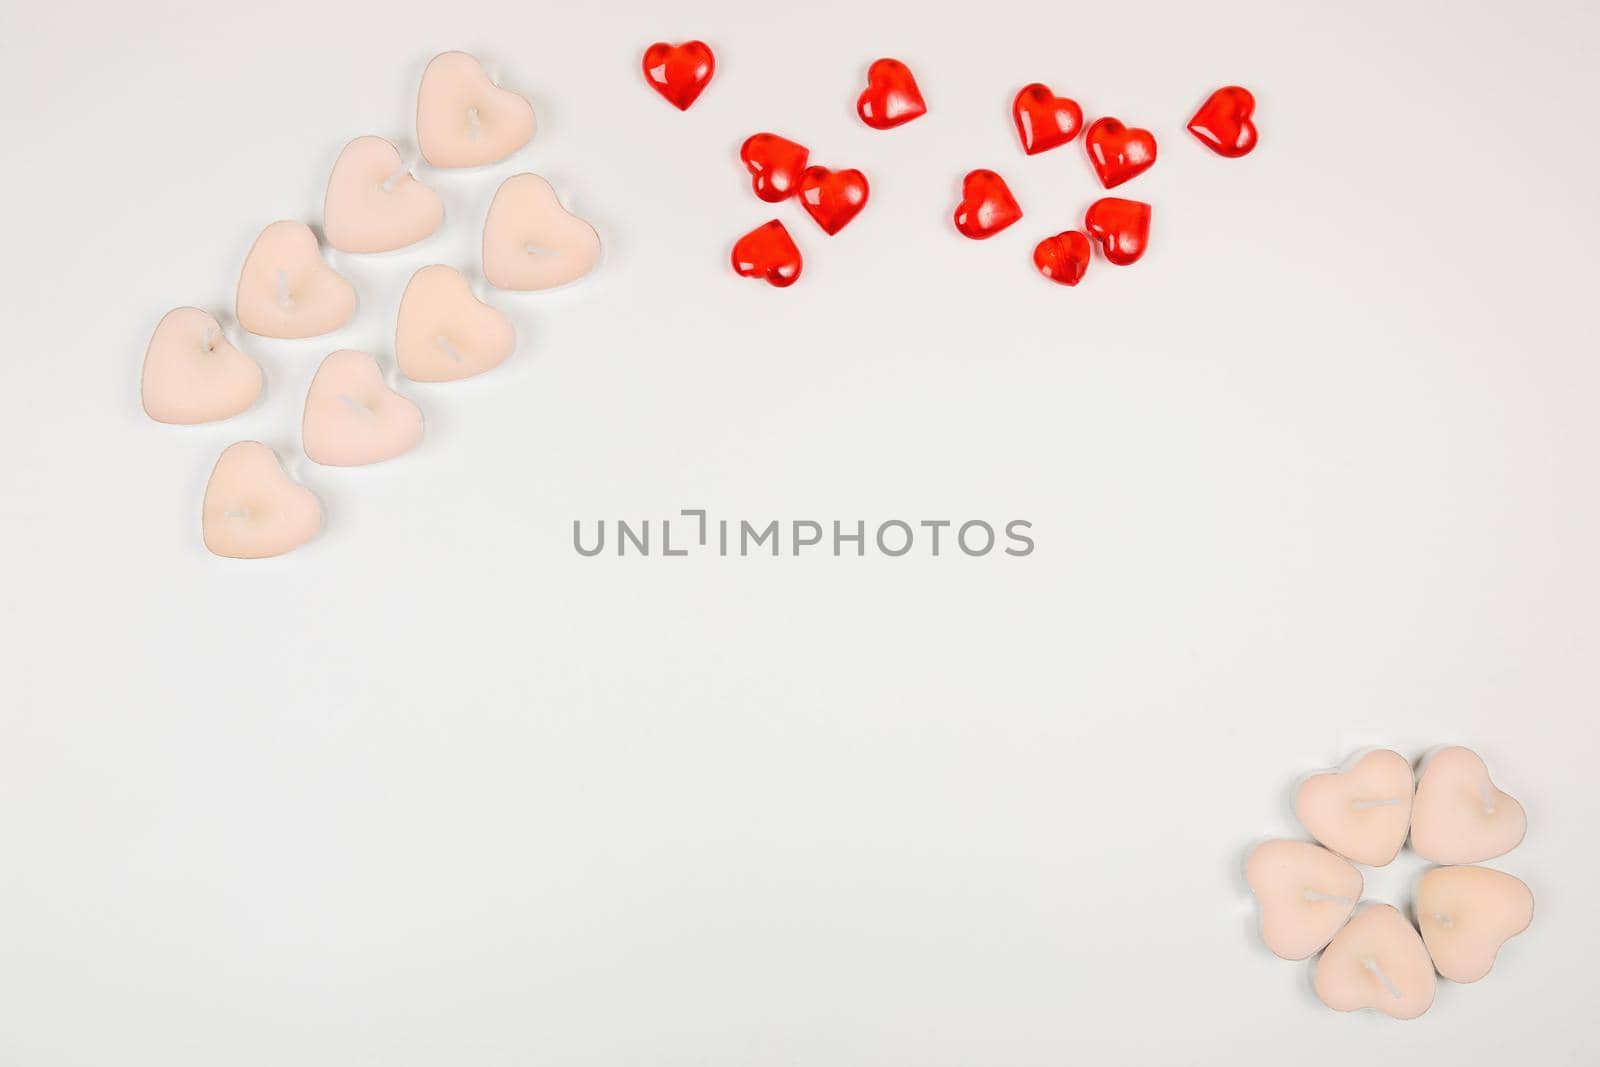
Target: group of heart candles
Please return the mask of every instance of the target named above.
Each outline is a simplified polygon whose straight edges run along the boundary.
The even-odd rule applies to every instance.
[[[194,424],[226,419],[249,409],[262,389],[262,368],[230,343],[212,314],[188,306],[171,311],[158,324],[148,347],[140,383],[144,410],[159,423]],[[344,326],[356,312],[355,288],[324,260],[316,234],[300,221],[277,221],[262,231],[245,259],[238,283],[235,314],[241,328],[264,338],[313,338]],[[505,314],[477,299],[465,277],[450,266],[435,264],[417,270],[403,292],[395,329],[395,359],[401,374],[416,382],[445,382],[484,373],[508,358],[515,345],[515,329]],[[373,356],[343,349],[326,356],[307,391],[302,427],[303,451],[319,465],[352,466],[379,462],[407,452],[422,439],[422,415],[416,404],[389,388]],[[279,555],[307,542],[321,528],[321,505],[311,491],[290,481],[271,449],[256,441],[240,441],[224,450],[209,479],[201,509],[205,547],[222,557],[257,558]],[[331,170],[322,228],[330,246],[351,254],[390,252],[414,244],[437,231],[445,215],[439,194],[412,176],[393,143],[366,135],[347,144]],[[493,198],[484,224],[481,261],[485,279],[497,288],[527,292],[563,286],[588,274],[600,260],[600,238],[588,223],[565,211],[550,184],[534,173],[508,177]],[[528,100],[495,84],[474,56],[448,51],[429,62],[418,89],[417,144],[425,161],[436,168],[477,167],[501,161],[531,141],[536,123]]]
[[[794,196],[829,237],[838,233],[866,206],[870,190],[866,177],[859,169],[832,170],[811,164],[808,147],[768,131],[747,138],[740,152],[758,198],[773,204]],[[1086,210],[1083,230],[1069,230],[1041,239],[1034,248],[1034,266],[1044,277],[1069,287],[1079,284],[1091,263],[1091,240],[1099,244],[1104,259],[1117,266],[1139,261],[1148,246],[1152,207],[1141,201],[1105,196]],[[1148,170],[1156,161],[1157,143],[1150,131],[1127,126],[1114,117],[1101,117],[1087,127],[1083,139],[1091,167],[1106,190],[1117,187]],[[1034,156],[1069,143],[1083,130],[1083,112],[1076,100],[1056,95],[1043,83],[1024,85],[1013,100],[1013,118],[1024,153]],[[642,61],[645,80],[675,107],[686,111],[713,79],[716,58],[708,45],[697,40],[675,45],[660,41],[647,49]],[[923,116],[929,110],[911,69],[898,59],[881,58],[869,66],[866,86],[857,97],[857,113],[867,127],[890,130]],[[1240,86],[1228,86],[1214,91],[1187,123],[1191,133],[1216,154],[1235,159],[1251,152],[1258,142],[1252,93]],[[952,218],[956,231],[973,240],[989,239],[1023,218],[1023,211],[1001,175],[990,169],[977,169],[966,174]],[[738,239],[731,253],[735,273],[785,288],[799,279],[804,259],[783,221],[773,218]]]
[[[1481,758],[1469,749],[1449,746],[1425,758],[1418,776],[1405,758],[1392,750],[1370,751],[1340,771],[1317,774],[1301,783],[1295,801],[1296,815],[1318,843],[1274,839],[1256,846],[1247,860],[1246,877],[1259,905],[1262,937],[1270,950],[1288,960],[1302,960],[1322,952],[1315,966],[1314,988],[1321,1001],[1340,1012],[1369,1008],[1398,1019],[1417,1018],[1432,1006],[1437,975],[1458,983],[1473,983],[1488,974],[1503,943],[1531,925],[1534,898],[1526,885],[1514,876],[1478,864],[1509,852],[1523,839],[1527,823],[1521,804],[1494,785]],[[1409,837],[1412,850],[1435,865],[1422,876],[1413,901],[1416,926],[1391,904],[1360,904],[1364,881],[1356,865],[1385,866],[1397,857]]]

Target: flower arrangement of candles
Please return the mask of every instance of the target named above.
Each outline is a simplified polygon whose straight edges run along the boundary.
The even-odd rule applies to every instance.
[[[1300,783],[1295,802],[1296,816],[1317,843],[1272,839],[1253,848],[1246,863],[1246,878],[1259,906],[1261,936],[1272,953],[1289,960],[1304,960],[1321,953],[1313,969],[1315,994],[1328,1006],[1342,1012],[1368,1008],[1397,1019],[1417,1018],[1433,1005],[1437,976],[1458,983],[1474,983],[1489,973],[1504,942],[1528,929],[1533,915],[1533,893],[1516,876],[1478,865],[1513,850],[1525,835],[1526,819],[1521,804],[1493,784],[1483,760],[1467,748],[1446,747],[1427,756],[1416,776],[1409,761],[1390,749],[1370,751],[1335,771],[1317,774]],[[1435,865],[1422,876],[1413,901],[1415,924],[1393,905],[1361,902],[1364,880],[1357,864],[1380,867],[1395,860],[1409,840],[1412,851]]]
[[[263,388],[262,367],[229,342],[215,316],[196,308],[178,308],[161,319],[147,348],[141,379],[142,407],[158,423],[197,424],[227,419],[251,408]],[[264,338],[315,338],[347,325],[358,309],[356,289],[326,262],[316,234],[301,221],[276,221],[261,232],[242,265],[235,312],[241,328]],[[506,315],[478,299],[461,271],[436,263],[417,270],[404,290],[395,327],[395,359],[399,374],[415,382],[446,382],[484,373],[504,361],[515,348],[515,329]],[[371,354],[342,349],[326,356],[312,380],[304,406],[302,441],[307,458],[322,465],[355,467],[403,455],[421,441],[424,420],[417,405],[391,388]],[[202,542],[219,557],[260,558],[281,555],[309,541],[322,526],[321,504],[313,493],[290,480],[270,447],[242,440],[224,449],[209,478],[202,506]],[[348,142],[333,167],[324,204],[323,231],[329,246],[352,255],[403,249],[435,233],[445,220],[440,195],[413,176],[397,147],[381,137],[363,136]],[[416,139],[424,162],[435,168],[479,167],[504,160],[530,142],[536,128],[533,108],[523,96],[495,84],[477,58],[448,51],[429,62],[418,89]],[[534,173],[507,178],[494,197],[483,226],[482,268],[488,283],[503,290],[534,291],[564,286],[589,274],[600,260],[600,237],[588,223],[566,211],[551,185]]]

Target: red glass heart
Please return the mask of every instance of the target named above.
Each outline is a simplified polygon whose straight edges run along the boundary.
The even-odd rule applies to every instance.
[[[713,76],[715,65],[714,56],[710,47],[697,39],[678,45],[657,42],[648,47],[644,54],[642,66],[646,81],[659,93],[680,110],[687,110],[703,91]]]
[[[1204,144],[1218,154],[1228,158],[1237,158],[1248,154],[1257,144],[1258,132],[1252,120],[1255,103],[1253,96],[1247,89],[1235,85],[1216,90],[1198,110],[1188,124],[1188,129]]]
[[[1148,130],[1127,127],[1116,118],[1102,118],[1090,125],[1085,135],[1085,143],[1091,163],[1103,186],[1109,189],[1128,181],[1153,165],[1156,159],[1156,141]]]
[[[1085,230],[1098,241],[1107,260],[1116,265],[1128,265],[1138,261],[1147,247],[1151,217],[1151,205],[1142,202],[1109,197],[1098,200],[1089,207],[1085,219]]]
[[[1076,102],[1068,98],[1055,96],[1045,84],[1033,83],[1020,90],[1014,99],[1013,108],[1014,121],[1025,152],[1030,155],[1037,154],[1070,142],[1082,128],[1082,110]]]
[[[752,176],[752,185],[757,197],[768,202],[781,202],[796,192],[800,179],[809,159],[809,151],[805,146],[771,133],[764,132],[755,134],[746,139],[741,148],[740,157]]]
[[[885,130],[904,124],[926,113],[926,105],[911,71],[903,62],[890,58],[884,58],[873,62],[868,71],[867,86],[858,97],[857,110],[863,122],[874,129]]]
[[[1080,231],[1067,231],[1041,240],[1036,246],[1033,255],[1035,266],[1044,277],[1067,286],[1075,286],[1083,278],[1091,259],[1091,245],[1087,236]]]
[[[987,239],[1022,218],[1022,211],[1002,177],[991,170],[979,169],[970,172],[964,177],[962,198],[954,213],[954,223],[959,232],[971,239]]]
[[[794,283],[800,275],[803,263],[800,252],[781,220],[773,219],[757,227],[739,239],[732,249],[732,266],[740,276],[762,278],[775,287],[786,287]]]
[[[854,169],[835,171],[819,166],[812,166],[802,174],[798,195],[802,206],[828,235],[834,235],[856,216],[866,204],[869,192],[867,180],[861,171]]]

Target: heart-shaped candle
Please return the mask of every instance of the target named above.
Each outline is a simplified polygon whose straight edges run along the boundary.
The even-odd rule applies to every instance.
[[[245,261],[238,284],[236,300],[236,317],[243,328],[260,336],[290,339],[312,337],[335,330],[349,321],[357,307],[354,287],[323,260],[315,234],[303,223],[291,221],[273,222],[258,236]]]
[[[1451,866],[1434,868],[1421,878],[1415,904],[1422,937],[1438,973],[1451,981],[1470,984],[1488,975],[1504,942],[1528,929],[1532,921],[1534,905],[1532,893],[1521,880],[1500,871],[1474,866]]]
[[[312,461],[329,466],[360,466],[388,460],[414,448],[422,436],[422,415],[416,404],[389,388],[373,356],[358,350],[339,350],[326,357],[313,378],[306,399],[302,427],[303,448]]]
[[[658,42],[646,48],[642,62],[643,73],[647,83],[679,110],[687,110],[705,89],[715,72],[715,57],[709,46],[698,40],[691,40],[680,45]]]
[[[1062,285],[1075,286],[1084,277],[1091,258],[1091,245],[1086,235],[1077,231],[1068,231],[1043,239],[1036,245],[1033,255],[1035,266],[1043,276]]]
[[[443,204],[437,192],[412,177],[395,146],[380,137],[366,136],[350,141],[338,157],[330,177],[324,205],[324,231],[330,246],[349,253],[374,253],[394,250],[415,243],[437,231],[443,219]]]
[[[872,63],[868,70],[867,85],[858,97],[857,110],[862,121],[874,129],[887,130],[911,121],[927,112],[927,107],[912,72],[904,63],[892,58],[881,58]]]
[[[828,235],[835,235],[860,212],[867,202],[869,191],[867,180],[861,171],[853,169],[835,171],[819,166],[812,166],[803,173],[799,189],[800,204]]]
[[[1070,98],[1055,96],[1048,86],[1034,82],[1020,90],[1013,102],[1013,119],[1025,151],[1029,155],[1037,154],[1070,142],[1082,128],[1083,115],[1080,106]]]
[[[786,287],[794,283],[800,275],[803,265],[800,251],[781,221],[773,219],[757,227],[740,238],[734,245],[731,258],[734,270],[741,276],[760,278],[777,287]]]
[[[1436,989],[1435,970],[1417,930],[1392,906],[1382,904],[1365,906],[1334,938],[1315,965],[1314,988],[1319,998],[1331,1008],[1342,1012],[1370,1008],[1397,1019],[1412,1019],[1424,1014],[1432,1004]]]
[[[991,237],[1019,220],[1023,216],[1020,207],[1002,177],[992,170],[978,169],[968,173],[963,180],[962,197],[954,212],[954,223],[958,231],[968,238],[979,240]]]
[[[1289,960],[1306,959],[1328,944],[1353,911],[1364,887],[1361,873],[1347,861],[1315,844],[1289,840],[1270,840],[1255,847],[1246,864],[1246,879],[1259,904],[1262,938],[1272,953]]]
[[[1253,96],[1248,90],[1236,85],[1217,89],[1198,110],[1188,124],[1188,129],[1204,144],[1218,154],[1228,158],[1242,157],[1252,151],[1258,140],[1258,132],[1252,120],[1255,104]]]
[[[419,269],[409,281],[400,302],[396,331],[395,352],[400,372],[414,381],[437,382],[456,380],[480,374],[502,363],[511,353],[515,344],[515,330],[509,319],[495,308],[477,299],[464,277],[449,266],[433,265]]]
[[[1518,800],[1495,787],[1481,758],[1467,748],[1451,747],[1440,750],[1425,762],[1412,805],[1411,844],[1416,852],[1434,863],[1450,865],[1479,863],[1508,852],[1521,842],[1526,832],[1526,816]]]
[[[1142,202],[1109,197],[1098,200],[1090,206],[1085,217],[1085,228],[1090,236],[1099,242],[1103,253],[1108,261],[1117,265],[1129,265],[1141,258],[1147,248],[1151,218],[1151,206]]]
[[[259,365],[228,342],[215,318],[202,310],[187,307],[172,310],[160,320],[149,342],[141,376],[141,402],[148,415],[159,422],[171,424],[197,424],[229,418],[250,408],[260,393],[264,376]]]
[[[256,441],[241,441],[229,446],[219,457],[206,487],[202,510],[202,530],[205,547],[218,556],[245,559],[265,558],[286,553],[310,540],[321,527],[321,507],[313,492],[289,480],[271,449]]]
[[[437,55],[426,67],[419,87],[417,111],[418,146],[425,160],[434,167],[451,168],[482,166],[504,159],[531,141],[536,126],[532,105],[521,95],[495,85],[478,59],[466,53],[454,51]]]
[[[1131,180],[1154,164],[1157,152],[1156,141],[1148,130],[1127,127],[1117,119],[1106,117],[1098,120],[1090,125],[1085,135],[1085,143],[1092,166],[1104,187],[1110,189]]]
[[[548,289],[570,283],[588,274],[599,261],[601,246],[597,232],[586,221],[566,211],[550,184],[537,174],[525,173],[508,178],[495,194],[486,219],[483,241],[483,266],[485,278],[498,288],[524,291]]]
[[[1300,784],[1295,803],[1296,814],[1308,831],[1325,846],[1357,863],[1381,867],[1391,862],[1403,847],[1410,823],[1414,778],[1410,763],[1400,754],[1388,749],[1369,752],[1344,771],[1314,775]]]
[[[793,195],[798,188],[809,158],[809,151],[805,146],[772,133],[763,132],[752,135],[743,142],[740,153],[741,159],[752,176],[753,190],[759,198],[768,202],[780,202]]]

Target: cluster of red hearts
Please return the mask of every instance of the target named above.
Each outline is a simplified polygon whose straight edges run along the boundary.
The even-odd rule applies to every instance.
[[[1113,116],[1100,117],[1085,128],[1081,105],[1038,82],[1022,87],[1013,101],[1013,117],[1023,152],[1034,156],[1072,143],[1081,131],[1088,159],[1101,184],[1109,191],[1137,177],[1156,163],[1158,145],[1149,130],[1128,126]],[[867,205],[870,189],[866,176],[858,169],[835,170],[811,164],[808,147],[771,132],[759,132],[744,141],[740,156],[751,174],[756,196],[776,204],[794,195],[827,235],[837,234]],[[1148,246],[1152,209],[1146,201],[1104,196],[1087,209],[1082,230],[1069,230],[1045,237],[1034,246],[1033,261],[1042,276],[1069,287],[1079,284],[1089,267],[1095,242],[1108,263],[1126,266],[1139,260]],[[928,114],[928,107],[910,67],[895,58],[873,61],[855,107],[862,122],[876,130],[891,130]],[[1253,150],[1258,141],[1252,93],[1242,87],[1228,86],[1214,91],[1189,121],[1188,128],[1198,140],[1220,156],[1238,159]],[[678,109],[687,110],[711,81],[716,67],[712,49],[696,40],[676,45],[658,41],[647,49],[642,60],[646,81]],[[1024,213],[1003,177],[991,169],[969,171],[952,217],[957,232],[975,241],[990,238],[1021,220]],[[782,221],[774,218],[741,237],[732,248],[732,266],[737,273],[786,288],[801,277],[802,253]]]
[[[1295,800],[1295,815],[1317,843],[1283,839],[1265,841],[1251,850],[1245,877],[1259,904],[1262,940],[1280,958],[1303,961],[1319,953],[1313,978],[1316,995],[1335,1011],[1370,1009],[1399,1020],[1419,1017],[1434,1004],[1437,975],[1457,983],[1473,983],[1490,973],[1503,943],[1530,927],[1534,905],[1530,889],[1513,875],[1478,865],[1512,851],[1526,835],[1526,816],[1520,803],[1494,785],[1480,756],[1464,747],[1446,747],[1424,758],[1418,775],[1405,757],[1389,748],[1365,752],[1340,769],[1311,775],[1300,784]],[[1390,904],[1361,903],[1365,880],[1357,864],[1382,868],[1399,857],[1408,840],[1412,851],[1433,865],[1421,878],[1411,902],[1412,919]]]

